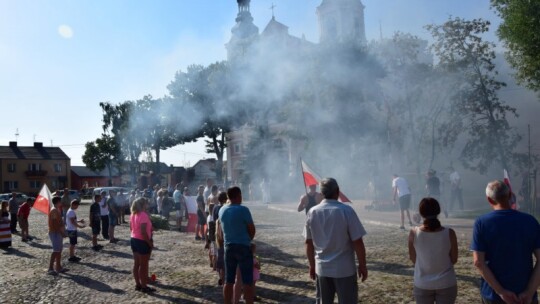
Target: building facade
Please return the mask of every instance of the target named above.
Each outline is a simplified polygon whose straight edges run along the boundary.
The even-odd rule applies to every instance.
[[[18,146],[16,142],[10,142],[8,146],[0,146],[0,184],[3,193],[12,192],[21,192],[30,195],[35,195],[39,192],[44,183],[53,191],[57,189],[67,188],[71,188],[71,162],[69,157],[58,147],[45,147],[42,143],[37,142],[32,146]]]

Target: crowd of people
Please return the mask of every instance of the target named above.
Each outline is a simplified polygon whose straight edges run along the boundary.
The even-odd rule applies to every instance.
[[[503,181],[493,181],[486,186],[486,197],[493,211],[477,218],[474,224],[470,249],[473,253],[474,264],[481,277],[480,298],[483,303],[538,303],[536,291],[540,285],[540,225],[533,216],[511,208],[511,190]],[[297,211],[306,213],[304,235],[309,277],[316,282],[316,303],[333,303],[337,294],[338,303],[358,303],[358,279],[365,281],[368,277],[365,245],[363,240],[367,233],[354,209],[350,205],[339,202],[339,185],[333,177],[320,180],[320,193],[316,184],[309,185],[305,195],[301,196]],[[246,304],[256,301],[255,284],[260,278],[260,262],[256,254],[256,246],[253,241],[256,231],[250,209],[243,205],[242,190],[236,186],[225,189],[216,185],[209,178],[205,186],[200,185],[196,196],[197,208],[197,225],[194,238],[208,251],[208,263],[216,273],[217,285],[223,286],[223,303],[239,303],[241,297]],[[457,279],[454,267],[458,260],[458,241],[455,231],[442,225],[438,216],[448,208],[439,202],[436,176],[436,172],[428,171],[426,183],[427,197],[421,199],[418,205],[418,213],[421,218],[419,225],[413,225],[409,212],[411,201],[411,191],[405,179],[395,174],[392,181],[393,196],[395,201],[399,200],[402,230],[406,214],[411,226],[408,238],[409,257],[414,266],[413,295],[417,303],[456,303],[458,291]],[[98,251],[103,247],[97,243],[99,235],[113,243],[118,241],[115,237],[115,227],[124,222],[122,209],[129,205],[130,244],[134,261],[132,272],[136,290],[147,293],[156,292],[150,285],[149,260],[154,247],[151,214],[156,213],[168,219],[175,210],[177,229],[182,232],[182,221],[187,217],[189,189],[178,183],[174,189],[157,186],[140,191],[135,190],[128,194],[119,194],[113,189],[96,194],[90,207],[89,225],[92,230],[92,249]],[[54,196],[48,218],[49,234],[52,250],[47,274],[54,275],[68,271],[62,264],[63,238],[69,238],[69,262],[78,262],[82,259],[75,254],[79,229],[85,227],[85,221],[77,217],[79,200],[71,200],[66,208],[67,194],[61,197]],[[20,232],[16,230],[18,222],[22,241],[31,240],[28,230],[28,216],[34,200],[29,199],[19,207],[14,193],[10,201],[1,201],[0,220],[0,247],[11,247],[11,234]],[[461,193],[456,192],[454,199],[462,206]],[[459,188],[459,179],[454,176],[454,189]]]

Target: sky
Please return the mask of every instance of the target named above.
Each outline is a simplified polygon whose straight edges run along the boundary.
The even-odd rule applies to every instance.
[[[113,1],[103,0],[0,0],[0,105],[4,113],[0,123],[0,145],[7,145],[11,141],[18,141],[19,146],[29,146],[36,142],[43,142],[45,146],[59,146],[71,159],[72,165],[83,165],[84,144],[100,137],[102,127],[100,102],[120,103],[127,100],[135,100],[149,94],[155,97],[162,97],[168,93],[166,87],[173,79],[176,71],[185,69],[191,64],[208,64],[226,59],[225,43],[230,39],[230,29],[234,26],[237,9],[236,0],[117,0]],[[396,31],[407,32],[428,39],[428,33],[422,26],[432,23],[441,24],[452,15],[467,19],[482,18],[492,20],[492,29],[486,38],[496,43],[495,30],[499,20],[489,6],[489,0],[362,0],[365,7],[365,24],[367,40],[375,40],[382,36],[388,38]],[[307,40],[318,43],[318,29],[316,8],[323,0],[251,0],[251,10],[255,23],[261,32],[272,16],[271,5],[275,5],[274,12],[276,19],[289,27],[290,34],[297,36],[305,35]],[[200,159],[214,157],[205,153],[203,139],[198,142],[175,147],[162,152],[161,159],[165,163],[180,166],[194,165]]]

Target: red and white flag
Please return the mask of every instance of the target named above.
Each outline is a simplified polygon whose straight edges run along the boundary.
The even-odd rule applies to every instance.
[[[508,173],[506,169],[504,169],[504,183],[509,187],[511,195],[510,202],[510,204],[511,208],[516,210],[518,207],[516,199],[516,197],[513,192],[512,189]]]
[[[52,205],[52,195],[47,185],[44,183],[34,203],[33,208],[43,213],[48,215],[51,209]]]
[[[301,161],[302,170],[304,181],[304,183],[306,188],[312,185],[318,185],[321,180],[321,177],[317,174],[302,160]],[[350,199],[340,191],[339,196],[339,201],[343,202],[344,203],[352,203]]]

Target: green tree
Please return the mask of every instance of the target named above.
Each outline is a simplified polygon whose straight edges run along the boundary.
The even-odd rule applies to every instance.
[[[497,12],[502,20],[497,32],[507,48],[506,57],[509,62],[516,70],[516,78],[518,82],[535,91],[540,91],[540,1],[534,0],[491,0],[491,5]]]
[[[175,103],[188,109],[191,108],[199,115],[196,115],[200,120],[195,129],[194,136],[201,137],[206,137],[206,152],[215,154],[217,159],[216,168],[216,177],[218,181],[222,181],[222,173],[224,153],[227,146],[226,141],[225,134],[230,131],[231,127],[232,108],[229,102],[232,88],[229,68],[226,62],[217,62],[206,67],[199,65],[192,65],[188,67],[186,72],[178,71],[175,76],[175,78],[167,87]]]
[[[120,147],[115,139],[109,135],[103,133],[101,137],[92,142],[87,142],[85,145],[85,152],[82,158],[85,165],[90,169],[94,171],[100,171],[106,168],[108,169],[109,177],[109,186],[112,186],[112,171],[113,167],[118,165],[118,163],[120,152]]]
[[[506,84],[496,80],[497,71],[493,62],[495,55],[493,44],[482,40],[481,35],[489,30],[490,23],[481,19],[475,19],[470,21],[459,18],[452,18],[441,25],[426,25],[435,41],[432,47],[439,60],[439,68],[450,73],[457,73],[462,80],[450,112],[452,117],[445,127],[446,131],[444,141],[449,145],[453,145],[456,138],[464,129],[467,134],[466,141],[461,153],[460,158],[464,166],[484,173],[494,163],[498,163],[500,167],[510,170],[510,165],[519,157],[514,151],[515,146],[521,138],[513,132],[507,120],[507,115],[517,115],[515,109],[499,99],[497,92]]]

